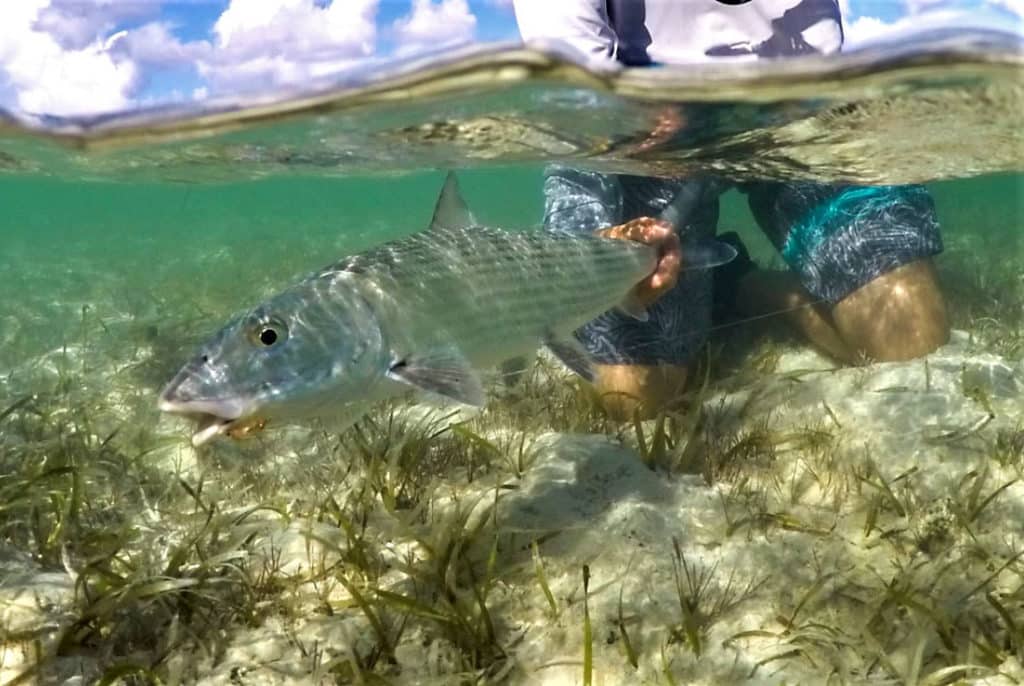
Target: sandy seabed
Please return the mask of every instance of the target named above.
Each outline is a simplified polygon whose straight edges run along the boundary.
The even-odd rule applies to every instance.
[[[202,454],[190,448],[183,423],[151,414],[146,483],[108,487],[142,492],[138,501],[122,494],[101,506],[82,502],[78,520],[119,522],[109,561],[96,562],[102,543],[67,540],[52,558],[7,539],[0,544],[0,682],[91,684],[104,674],[116,683],[252,684],[367,683],[681,684],[1024,683],[1024,445],[1024,365],[981,350],[965,332],[954,332],[953,341],[924,360],[840,369],[810,351],[790,349],[753,382],[712,384],[687,413],[660,427],[654,422],[609,433],[512,429],[507,422],[467,417],[463,461],[454,467],[429,445],[419,448],[439,462],[406,480],[400,453],[367,435],[353,444],[380,448],[379,463],[341,464],[339,445],[300,428]],[[402,406],[402,426],[431,426],[445,411]],[[118,569],[127,591],[91,568]],[[111,408],[138,401],[106,393]],[[215,516],[232,524],[206,536]],[[13,517],[16,506],[0,504],[0,516]],[[123,409],[122,420],[142,411]]]

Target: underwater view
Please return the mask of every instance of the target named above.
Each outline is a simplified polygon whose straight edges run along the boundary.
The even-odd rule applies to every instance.
[[[307,87],[96,115],[0,115],[0,684],[1020,684],[1024,674],[1024,45],[1014,34],[935,32],[834,58],[685,69],[600,71],[557,47],[454,50]],[[870,202],[913,187],[906,206],[882,208],[893,228],[925,221],[933,202],[937,237],[924,280],[898,281],[851,315],[827,295],[771,299],[766,291],[738,288],[740,304],[723,312],[709,302],[737,268],[838,279],[840,267],[816,267],[791,227],[814,233],[847,210],[817,191],[829,184]],[[579,329],[599,316],[617,326],[654,326],[672,295],[646,295],[634,285],[670,261],[681,261],[673,292],[710,305],[672,329],[690,348],[684,378],[655,404],[608,388],[615,367]],[[662,179],[701,174],[715,180],[700,201],[674,189],[651,222],[677,230],[682,247],[629,233],[642,211],[598,226],[620,232],[553,237],[550,198],[560,170],[577,190],[601,173]],[[933,301],[934,331],[892,313],[913,297]],[[896,331],[874,355],[875,326]],[[871,244],[901,247],[896,229]],[[764,228],[785,211],[781,235]],[[863,269],[853,248],[838,259]],[[642,357],[661,342],[642,339]]]

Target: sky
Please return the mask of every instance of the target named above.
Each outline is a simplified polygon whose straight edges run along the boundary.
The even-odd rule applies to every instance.
[[[358,67],[362,63],[457,45],[519,39],[510,0],[0,0],[0,109],[31,114],[71,115],[90,114],[199,99],[296,83]],[[953,26],[994,25],[1021,33],[1024,0],[841,0],[848,45],[863,44],[895,32],[932,23]]]

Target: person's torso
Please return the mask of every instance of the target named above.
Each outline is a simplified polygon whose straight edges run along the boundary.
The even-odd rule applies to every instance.
[[[616,57],[620,62],[636,66],[653,63],[688,63],[724,59],[746,60],[791,56],[815,52],[828,53],[838,50],[843,40],[838,0],[749,0],[741,4],[731,4],[718,0],[606,0],[611,25],[617,36]]]

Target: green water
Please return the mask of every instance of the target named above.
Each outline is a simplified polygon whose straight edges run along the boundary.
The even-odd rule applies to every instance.
[[[204,186],[95,184],[5,178],[0,183],[5,208],[2,233],[4,290],[0,298],[0,318],[6,323],[0,339],[10,343],[0,355],[0,369],[7,369],[76,338],[81,331],[83,305],[98,324],[111,320],[139,326],[172,326],[176,318],[192,320],[196,330],[211,329],[231,312],[253,304],[258,297],[344,255],[423,228],[429,220],[440,180],[438,173],[379,179],[291,179]],[[539,176],[533,169],[468,174],[464,184],[484,221],[516,227],[538,222],[540,214]]]
[[[592,639],[597,683],[742,683],[759,671],[760,683],[943,683],[962,676],[1009,674],[1022,681],[1024,597],[1024,423],[1020,402],[1024,359],[1024,166],[1020,152],[1019,39],[1005,50],[935,51],[908,76],[901,55],[851,56],[755,84],[735,74],[682,70],[671,79],[623,77],[658,102],[635,101],[532,65],[505,83],[485,68],[522,65],[516,55],[492,55],[471,68],[423,72],[422,98],[371,98],[341,89],[327,106],[226,133],[199,130],[176,142],[89,155],[2,129],[0,141],[0,681],[108,683],[538,683],[580,683],[584,640]],[[542,219],[542,163],[558,158],[628,171],[663,164],[682,173],[709,165],[734,177],[854,179],[867,183],[929,182],[947,250],[935,260],[955,335],[924,361],[843,366],[817,355],[776,316],[713,330],[705,384],[691,384],[680,406],[645,424],[616,421],[598,408],[589,387],[542,360],[514,390],[496,387],[480,415],[422,421],[424,406],[399,401],[345,432],[298,427],[192,448],[190,422],[158,413],[156,395],[200,343],[232,315],[329,262],[426,227],[444,175],[441,170],[394,175],[393,170],[464,166],[462,191],[482,224],[534,230]],[[739,194],[723,195],[720,230],[738,230],[760,265],[781,266]],[[646,148],[668,93],[697,126]],[[96,139],[164,130],[127,116],[118,129],[82,130]],[[583,565],[593,576],[587,597],[581,584]],[[190,113],[169,123],[191,129]]]
[[[422,229],[429,218],[444,174],[435,172],[364,178],[280,178],[231,184],[188,185],[80,183],[5,177],[0,180],[0,195],[3,199],[3,240],[6,247],[31,254],[56,256],[107,255],[112,272],[128,271],[115,268],[115,260],[145,258],[178,261],[191,252],[245,251],[248,258],[260,261],[312,244],[327,250],[353,251]],[[983,242],[1019,244],[1024,213],[1024,174],[1001,174],[929,184],[946,234],[971,235]],[[529,228],[538,225],[542,214],[541,169],[534,166],[463,171],[459,175],[467,200],[483,223],[512,228]],[[741,196],[735,192],[724,196],[720,227],[745,227],[753,224]]]
[[[921,602],[961,608],[964,590],[989,585],[993,567],[1010,560],[1022,502],[1018,491],[992,491],[1019,478],[1024,464],[1016,373],[1024,354],[1024,174],[996,175],[931,184],[947,248],[937,261],[954,328],[965,332],[971,346],[936,353],[933,373],[915,361],[894,371],[849,368],[802,380],[770,369],[753,377],[716,369],[712,389],[763,388],[810,393],[794,424],[774,424],[778,408],[770,403],[723,426],[718,400],[685,415],[706,422],[695,437],[698,463],[735,460],[735,466],[641,468],[631,426],[592,415],[581,388],[561,379],[517,396],[495,398],[469,433],[392,427],[385,413],[357,435],[269,431],[252,441],[221,441],[193,452],[188,423],[159,415],[156,394],[200,343],[231,315],[338,257],[425,228],[443,178],[438,172],[388,177],[329,179],[299,177],[220,185],[75,183],[27,178],[0,178],[0,283],[0,561],[18,572],[2,582],[19,594],[45,572],[61,616],[21,619],[16,630],[46,637],[74,621],[77,633],[39,659],[45,674],[112,674],[139,663],[165,679],[178,659],[203,684],[210,674],[252,670],[255,682],[284,663],[302,685],[316,669],[307,650],[324,626],[335,632],[318,644],[331,656],[344,649],[350,624],[365,637],[374,635],[336,578],[370,586],[390,584],[374,567],[391,545],[459,545],[452,577],[467,613],[485,601],[466,585],[486,571],[527,604],[485,600],[498,631],[490,640],[481,628],[459,633],[434,613],[452,611],[430,556],[397,566],[416,578],[414,591],[393,584],[430,611],[420,618],[371,596],[373,612],[421,627],[401,639],[405,652],[421,643],[448,647],[466,664],[494,670],[502,658],[482,656],[475,644],[513,646],[507,627],[534,620],[533,639],[546,646],[547,610],[522,531],[535,531],[560,613],[578,612],[579,569],[584,559],[601,581],[659,579],[648,587],[614,585],[594,621],[615,616],[614,592],[658,639],[640,653],[639,668],[653,674],[668,650],[684,683],[689,670],[708,669],[719,684],[731,668],[686,653],[672,618],[645,609],[651,593],[672,608],[671,554],[664,531],[730,531],[753,516],[825,533],[843,521],[843,532],[779,546],[779,538],[807,535],[743,526],[744,534],[683,541],[691,561],[717,550],[741,578],[763,568],[770,581],[743,606],[780,608],[816,591],[817,577],[790,576],[821,564],[817,550],[834,550],[836,568],[870,570],[831,582],[852,595],[890,596],[876,569],[920,567],[920,540],[902,510],[886,511],[868,488],[848,502],[826,490],[809,508],[780,488],[799,469],[824,470],[821,483],[853,483],[865,478],[861,460],[874,455],[904,502],[952,502],[965,509],[987,492],[1004,509],[971,517],[970,554],[957,555],[957,571],[918,579]],[[482,223],[535,229],[542,217],[540,166],[465,171],[463,191]],[[467,533],[443,514],[449,488],[472,502],[506,498],[474,554]],[[732,191],[723,198],[720,229],[739,229],[759,264],[776,264],[778,258],[754,224],[742,196]],[[996,664],[1009,648],[996,611],[979,599],[951,621],[958,645],[984,621]],[[515,446],[551,429],[586,438],[544,456],[555,467],[517,467]],[[279,625],[288,627],[269,666],[260,654],[242,652],[226,663],[197,659],[219,645],[242,651]],[[316,573],[315,538],[293,533],[314,520],[319,535],[340,542],[344,563]],[[402,683],[418,683],[421,658],[410,652],[394,667],[367,657],[366,666]],[[815,625],[860,626],[861,619],[838,617],[830,602],[801,609]],[[878,563],[879,539],[863,529],[871,516],[905,551]],[[891,650],[914,620],[897,615],[877,634]],[[863,649],[850,669],[873,676],[878,669],[874,649]],[[961,437],[938,449],[917,435],[924,422],[932,432]],[[840,453],[792,446],[791,437],[806,435]],[[969,366],[984,381],[974,396],[960,379]],[[618,649],[596,645],[607,665],[627,664]],[[925,672],[961,659],[931,651]],[[776,318],[756,335],[771,338],[786,326]],[[769,359],[752,338],[743,344],[750,358]],[[802,360],[807,344],[789,336],[789,353]],[[281,554],[269,542],[291,534],[292,546]],[[875,453],[858,446],[866,433],[880,441]],[[774,626],[747,619],[728,632]],[[79,587],[64,573],[65,563],[82,572]],[[270,558],[292,565],[286,575],[265,561]],[[534,683],[518,671],[503,683]],[[597,536],[601,555],[579,543]],[[761,501],[768,515],[742,514]],[[409,508],[430,501],[429,516]],[[622,478],[643,490],[619,490]],[[849,379],[863,372],[868,389]],[[939,582],[962,577],[964,588]],[[826,680],[813,667],[808,682]],[[806,669],[794,658],[784,669]]]
[[[443,175],[437,172],[370,178],[280,178],[231,184],[200,185],[79,183],[26,178],[0,179],[0,195],[3,199],[2,245],[5,286],[0,301],[0,318],[8,322],[0,336],[13,343],[0,352],[0,369],[57,346],[81,326],[81,305],[88,305],[98,317],[156,319],[155,324],[171,324],[176,313],[152,303],[203,303],[200,315],[208,326],[301,275],[346,254],[422,229],[430,216]],[[1024,259],[1024,175],[1008,174],[930,184],[948,249],[939,263],[961,264],[966,261]],[[512,228],[536,228],[542,216],[541,170],[538,166],[465,171],[462,176],[465,195],[482,223]],[[774,251],[756,228],[741,195],[732,191],[723,198],[720,230],[739,229],[758,261],[778,261]]]

